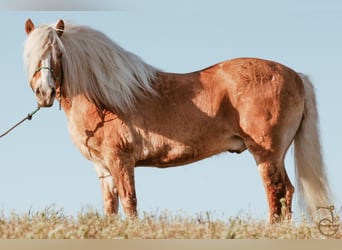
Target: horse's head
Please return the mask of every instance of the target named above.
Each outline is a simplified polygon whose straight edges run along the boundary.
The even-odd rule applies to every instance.
[[[60,38],[64,31],[64,24],[63,20],[59,20],[54,26],[44,26],[36,28],[30,18],[25,23],[25,30],[28,36],[27,42],[25,46],[25,57],[28,70],[30,85],[36,96],[37,102],[40,107],[48,107],[52,106],[56,96],[56,89],[60,86],[62,79],[62,66],[61,59],[62,53],[59,48],[58,43],[61,43]]]

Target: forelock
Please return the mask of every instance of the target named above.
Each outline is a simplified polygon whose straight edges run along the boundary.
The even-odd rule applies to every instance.
[[[52,26],[45,25],[41,25],[32,31],[27,38],[24,45],[24,62],[26,67],[27,73],[29,78],[33,77],[35,70],[46,51],[50,49],[52,52],[52,58],[56,60],[56,55],[61,48],[61,43],[56,32],[54,30]]]

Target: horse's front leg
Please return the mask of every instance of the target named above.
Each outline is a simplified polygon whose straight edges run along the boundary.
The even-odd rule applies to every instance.
[[[117,160],[115,164],[112,166],[111,171],[114,177],[114,180],[116,184],[118,194],[120,198],[122,206],[126,216],[131,217],[137,217],[137,201],[135,189],[134,170],[134,163],[126,159],[122,160]]]
[[[117,189],[115,185],[114,179],[108,169],[98,164],[94,164],[100,183],[102,193],[104,209],[104,213],[107,215],[117,214],[118,212],[118,208],[119,204],[118,195]]]

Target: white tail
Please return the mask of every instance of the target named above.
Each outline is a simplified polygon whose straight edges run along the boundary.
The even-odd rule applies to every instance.
[[[294,145],[295,150],[294,154],[295,158],[296,174],[297,187],[299,196],[298,197],[300,202],[306,209],[310,217],[314,219],[318,213],[317,206],[327,206],[332,205],[331,194],[324,166],[321,150],[320,139],[318,125],[318,114],[316,104],[316,99],[313,86],[307,76],[300,75],[304,84],[305,96],[305,106],[304,113],[301,125],[295,137]]]

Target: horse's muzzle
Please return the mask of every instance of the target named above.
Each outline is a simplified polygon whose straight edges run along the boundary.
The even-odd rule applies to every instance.
[[[53,88],[46,90],[41,90],[40,88],[36,88],[38,89],[34,90],[36,97],[37,103],[39,107],[50,107],[53,105],[56,95],[56,90]]]

